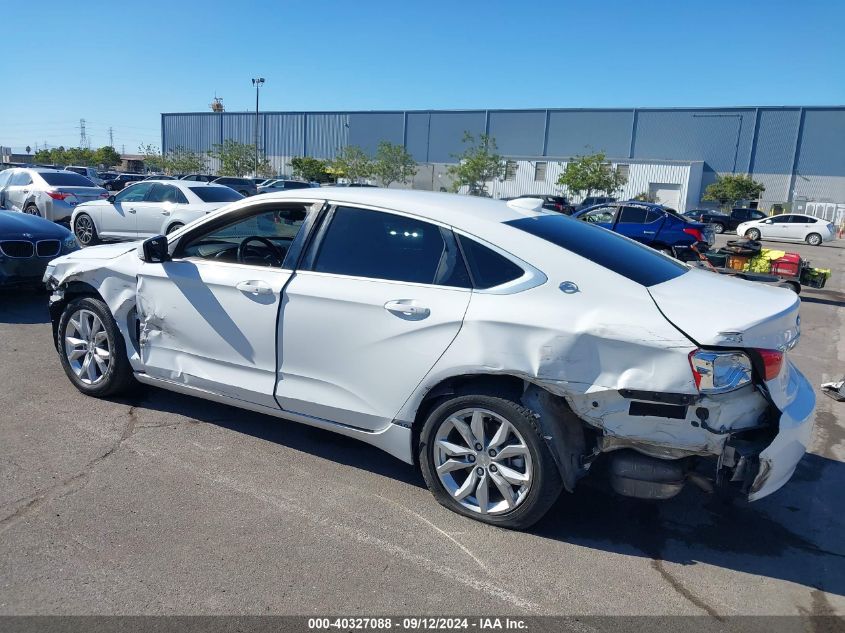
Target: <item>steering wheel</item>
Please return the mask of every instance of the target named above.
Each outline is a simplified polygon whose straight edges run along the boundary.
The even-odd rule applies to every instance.
[[[282,267],[284,259],[284,252],[275,244],[267,238],[259,236],[249,236],[241,241],[237,249],[237,261],[240,263],[247,263],[245,260],[247,256],[248,246],[249,242],[259,242],[267,247],[271,255],[275,260],[275,264]]]

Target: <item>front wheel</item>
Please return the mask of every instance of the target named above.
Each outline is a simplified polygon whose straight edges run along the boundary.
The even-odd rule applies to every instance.
[[[806,237],[806,241],[809,245],[816,246],[820,245],[822,242],[822,238],[820,234],[815,233],[811,233]]]
[[[56,344],[64,371],[73,384],[83,393],[96,397],[104,397],[128,391],[134,383],[134,376],[127,357],[125,343],[108,307],[102,300],[92,297],[80,297],[69,302],[64,309],[59,322]]]
[[[718,234],[722,234],[725,230],[725,226],[723,224],[719,223],[714,223],[713,226],[714,233]]]
[[[168,227],[166,231],[166,235],[168,235],[180,229],[184,226],[184,223],[177,222],[172,224]]]
[[[751,240],[756,241],[760,240],[761,234],[759,230],[751,228],[745,232],[745,237]]]
[[[419,463],[427,485],[437,500],[446,507],[460,514],[489,524],[516,529],[528,528],[542,518],[558,497],[562,488],[562,482],[551,452],[541,436],[532,412],[514,401],[477,394],[452,398],[434,409],[422,428],[418,450]]]
[[[73,226],[73,231],[81,246],[85,247],[97,244],[99,241],[97,231],[93,221],[89,215],[83,213],[77,216]]]

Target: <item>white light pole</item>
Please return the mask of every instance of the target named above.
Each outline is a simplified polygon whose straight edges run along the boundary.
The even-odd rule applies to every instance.
[[[256,106],[255,129],[255,151],[254,172],[254,176],[257,177],[258,155],[259,153],[258,146],[259,106],[259,89],[265,82],[265,78],[261,77],[259,78],[252,78],[252,83],[256,90]]]

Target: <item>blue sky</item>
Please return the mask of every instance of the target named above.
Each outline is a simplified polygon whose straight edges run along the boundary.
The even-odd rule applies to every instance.
[[[113,126],[115,146],[134,153],[140,143],[160,143],[160,112],[205,111],[216,92],[230,112],[254,109],[253,75],[268,79],[261,96],[262,110],[289,110],[756,105],[845,105],[845,3],[837,1],[626,1],[414,1],[278,2],[204,0],[142,0],[138,2],[43,0],[37,3],[20,0],[2,3],[2,32],[13,34],[0,58],[0,146],[79,145],[79,118],[85,118],[93,147],[108,143],[108,128]]]

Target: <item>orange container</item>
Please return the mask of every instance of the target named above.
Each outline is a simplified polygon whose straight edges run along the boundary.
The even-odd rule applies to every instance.
[[[747,263],[750,258],[746,256],[734,255],[730,255],[727,260],[727,267],[731,269],[738,270],[743,270]]]

